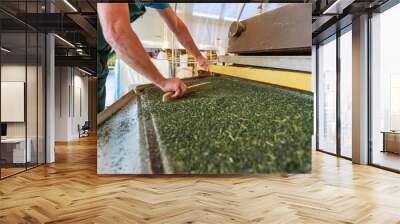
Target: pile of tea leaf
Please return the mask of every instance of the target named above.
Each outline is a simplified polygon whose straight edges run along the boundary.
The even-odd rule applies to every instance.
[[[223,174],[228,173],[277,173],[281,172],[294,173],[302,173],[311,171],[311,137],[313,130],[313,102],[311,96],[277,88],[256,82],[223,76],[187,81],[188,85],[204,82],[211,82],[199,90],[170,103],[163,103],[161,99],[163,94],[157,87],[146,88],[141,96],[143,103],[142,116],[154,118],[159,139],[160,150],[164,150],[167,156],[169,165],[175,173]]]

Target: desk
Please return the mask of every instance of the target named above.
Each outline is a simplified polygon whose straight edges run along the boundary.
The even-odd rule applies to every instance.
[[[31,162],[31,145],[32,143],[30,138],[27,138],[27,142],[26,153],[25,150],[25,138],[4,138],[6,139],[1,139],[2,150],[2,157],[5,158],[7,162],[12,163],[20,163]]]
[[[390,152],[398,154],[400,154],[400,131],[384,131],[383,134],[383,148],[382,152]]]

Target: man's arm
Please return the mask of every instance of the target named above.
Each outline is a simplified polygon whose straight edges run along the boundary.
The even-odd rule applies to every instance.
[[[174,97],[184,94],[186,91],[186,86],[183,81],[176,79],[165,79],[157,69],[150,59],[137,36],[133,31],[130,25],[129,12],[129,7],[127,3],[98,3],[98,13],[103,32],[105,39],[116,52],[120,55],[121,59],[138,72],[143,75],[152,82],[164,91],[170,91],[174,92]]]
[[[203,69],[207,70],[208,65],[210,64],[206,58],[201,54],[198,48],[194,42],[192,37],[188,29],[181,19],[174,12],[171,7],[169,7],[162,10],[157,10],[170,29],[175,35],[181,44],[189,51],[194,55],[199,62],[200,65]]]

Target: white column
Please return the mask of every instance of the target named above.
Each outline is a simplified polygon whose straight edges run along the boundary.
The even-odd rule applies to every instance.
[[[317,51],[315,45],[313,45],[312,48],[312,71],[312,87],[314,103],[313,107],[314,111],[314,116],[313,120],[314,126],[313,124],[314,129],[312,137],[312,149],[315,150],[316,150],[316,138],[317,122],[316,124],[317,110],[316,106],[317,101],[317,97],[316,93],[317,87],[316,76],[317,72],[316,69],[317,67],[316,62],[317,64],[316,55]]]
[[[354,163],[363,164],[368,164],[368,15],[365,14],[353,19],[352,30],[353,31],[352,38],[352,64],[353,62],[352,71],[353,75],[352,80],[352,93],[353,97],[352,102],[352,159]]]
[[[47,47],[46,58],[47,63],[46,72],[46,94],[47,100],[46,98],[47,103],[46,112],[47,117],[46,118],[46,146],[47,144],[46,151],[46,163],[51,163],[55,161],[55,147],[54,143],[55,127],[55,69],[54,71],[55,65],[55,49],[54,34],[47,34],[46,39],[46,49]]]

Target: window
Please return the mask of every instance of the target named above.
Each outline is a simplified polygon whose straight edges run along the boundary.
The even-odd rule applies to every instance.
[[[341,156],[352,158],[352,37],[351,26],[342,31],[340,38],[340,123],[340,150]]]
[[[318,113],[318,149],[324,151],[331,153],[336,153],[336,91],[336,36],[333,36],[323,43],[319,45],[318,50]]]
[[[398,27],[398,21],[400,21],[400,3],[379,14],[374,14],[371,20],[371,36],[372,43],[371,65],[372,69],[371,74],[371,100],[370,98],[371,109],[370,113],[371,127],[372,152],[370,156],[373,164],[396,170],[400,170],[400,105],[399,101],[400,91],[400,64],[398,60],[398,52],[400,52],[400,30],[393,27]]]
[[[224,20],[232,21],[236,21],[243,3],[241,4],[226,4],[225,7],[223,14],[224,18]]]
[[[199,16],[203,17],[216,19],[220,18],[223,3],[210,3],[206,4],[202,3],[194,3],[193,6],[193,11],[192,15],[195,16]]]

